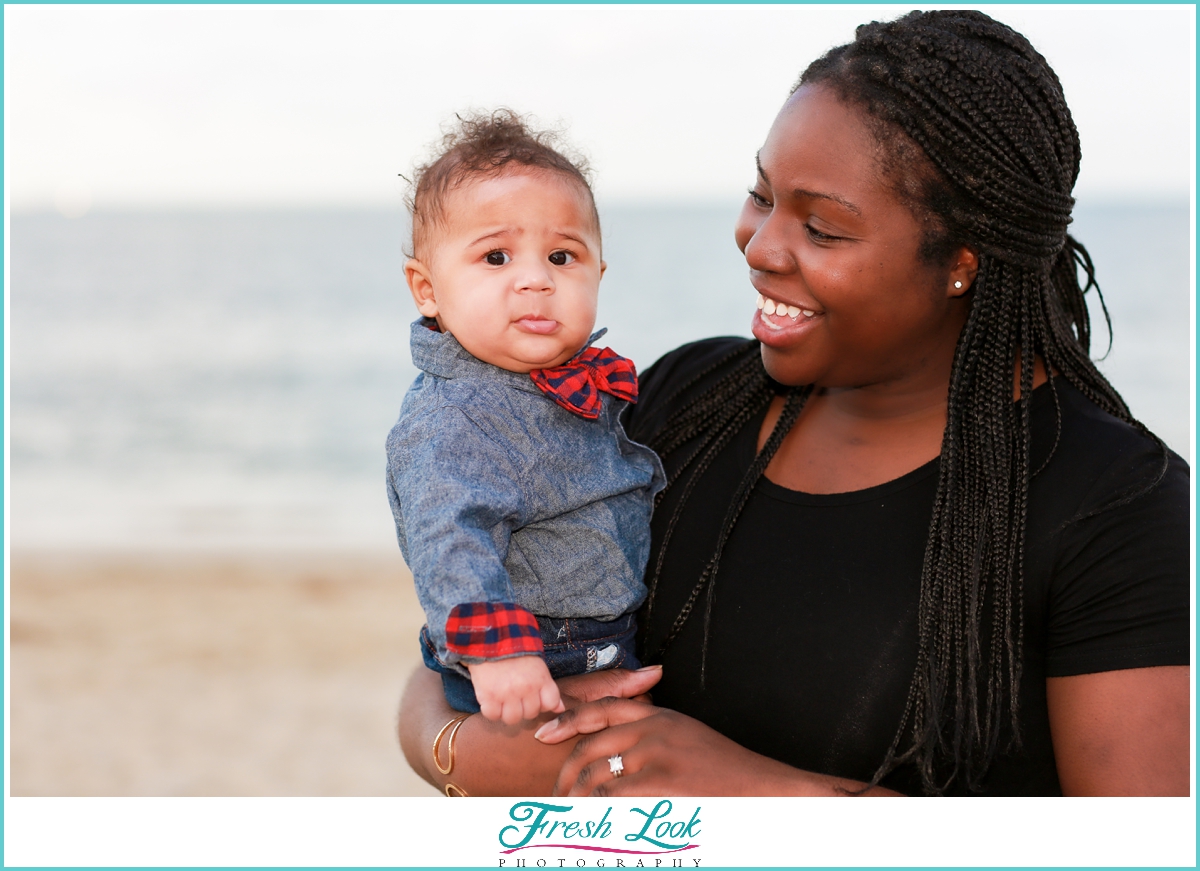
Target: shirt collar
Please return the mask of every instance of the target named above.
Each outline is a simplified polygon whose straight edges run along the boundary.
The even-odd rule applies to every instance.
[[[503,379],[509,376],[516,376],[514,383],[522,383],[537,391],[536,387],[526,373],[511,372],[479,360],[465,350],[452,334],[438,331],[434,319],[422,317],[412,323],[410,330],[410,346],[414,366],[434,376],[448,379],[466,377],[484,377],[496,379]],[[572,359],[607,333],[607,328],[602,328],[593,333]]]

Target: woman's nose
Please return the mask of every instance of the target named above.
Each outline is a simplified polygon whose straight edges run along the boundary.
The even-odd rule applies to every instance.
[[[795,268],[795,260],[787,244],[787,235],[783,232],[781,217],[773,212],[765,215],[759,213],[749,202],[741,214],[735,227],[735,238],[744,255],[748,266],[755,271],[786,274]]]

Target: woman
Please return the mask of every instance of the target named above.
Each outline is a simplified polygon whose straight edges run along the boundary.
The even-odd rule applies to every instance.
[[[655,514],[655,541],[642,620],[645,658],[663,665],[652,706],[645,698],[659,672],[601,674],[562,687],[584,703],[537,729],[506,730],[472,718],[459,728],[454,784],[468,792],[587,794],[1186,794],[1188,787],[1188,514],[1186,465],[1140,425],[1088,357],[1089,325],[1076,267],[1092,276],[1088,253],[1066,233],[1080,156],[1078,138],[1056,76],[1023,37],[977,12],[934,12],[862,26],[856,38],[808,67],[758,154],[759,174],[735,231],[761,302],[752,326],[758,341],[714,340],[679,349],[644,373],[642,399],[627,428],[662,454],[672,483]],[[437,731],[451,718],[426,675],[417,674],[403,703],[401,738],[411,765],[440,784],[427,756]]]

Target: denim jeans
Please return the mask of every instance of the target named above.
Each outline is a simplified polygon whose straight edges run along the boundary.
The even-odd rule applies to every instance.
[[[636,669],[641,667],[635,651],[636,619],[632,612],[611,621],[601,621],[590,618],[565,618],[537,617],[544,647],[543,657],[553,678],[557,678],[610,668]],[[420,635],[422,654],[426,666],[441,674],[446,698],[451,707],[460,712],[475,713],[480,710],[471,681],[444,665],[438,658],[427,628],[423,627]]]

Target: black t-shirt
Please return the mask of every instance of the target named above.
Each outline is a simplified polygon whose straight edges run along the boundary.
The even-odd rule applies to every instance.
[[[937,481],[937,459],[895,480],[865,490],[831,495],[806,495],[760,478],[728,541],[716,580],[703,688],[699,677],[705,594],[663,658],[664,677],[654,692],[655,702],[696,718],[750,749],[803,769],[861,780],[870,780],[895,736],[916,662],[918,590]],[[1102,411],[1061,378],[1036,390],[1032,400],[1031,469],[1038,469],[1053,447],[1052,459],[1030,484],[1025,555],[1023,674],[1020,693],[1021,745],[996,759],[982,787],[986,794],[1059,794],[1045,695],[1046,677],[1189,663],[1188,464],[1172,453],[1166,479],[1134,501],[1081,520],[1077,518],[1152,479],[1162,464],[1159,445]],[[764,412],[750,421],[703,476],[677,523],[659,579],[645,649],[656,651],[710,557],[733,492],[753,458]],[[663,358],[642,375],[640,403],[631,411],[626,428],[639,442],[724,373],[719,368],[677,396],[679,388],[747,340],[723,337],[685,346]],[[654,514],[652,568],[682,488],[673,486]],[[912,795],[922,791],[915,771],[901,767],[882,784]],[[690,452],[686,446],[664,459],[669,471]],[[1061,431],[1055,448],[1055,391],[1061,408]]]

